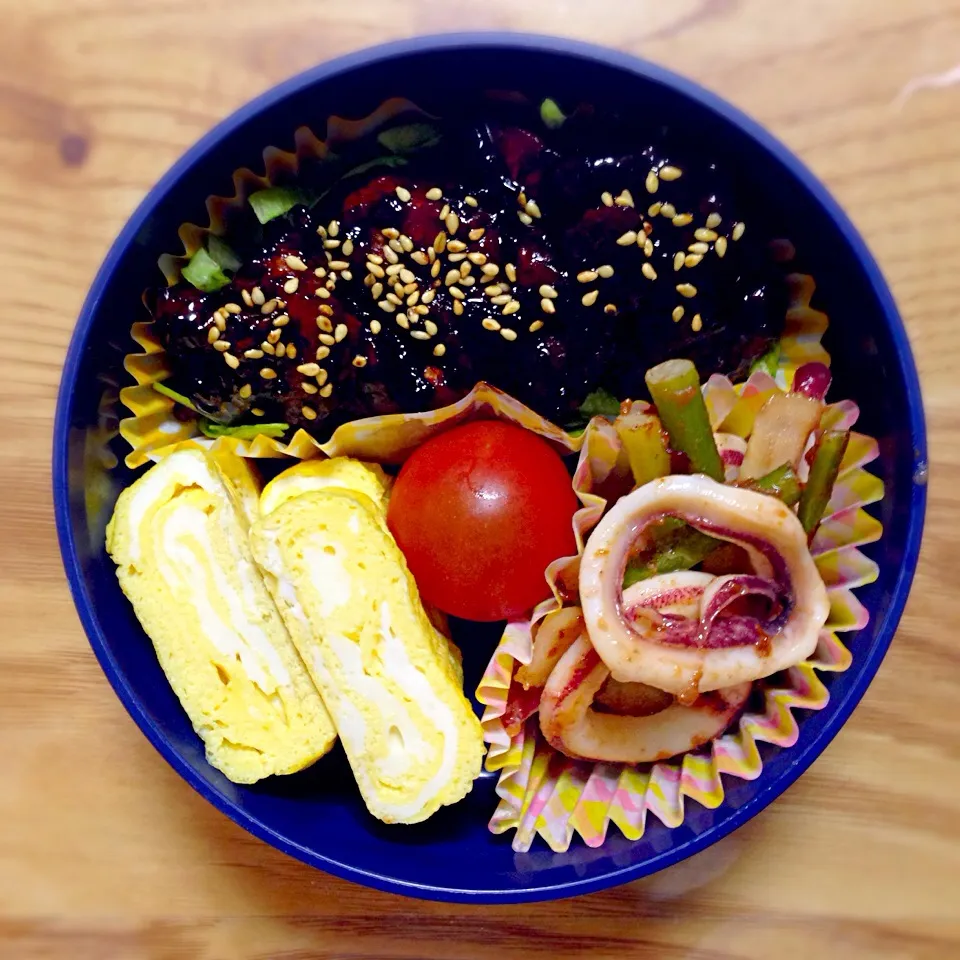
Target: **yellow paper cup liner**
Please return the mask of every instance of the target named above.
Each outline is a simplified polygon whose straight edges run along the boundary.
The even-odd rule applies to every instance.
[[[743,713],[737,725],[706,748],[665,762],[635,766],[568,759],[550,746],[541,734],[536,714],[517,727],[510,696],[515,668],[532,660],[534,624],[559,606],[559,595],[574,596],[578,559],[568,558],[553,565],[547,573],[561,582],[557,597],[540,605],[529,620],[509,624],[476,693],[484,707],[483,726],[488,745],[487,769],[500,772],[497,790],[500,801],[489,825],[494,834],[514,830],[513,849],[525,853],[539,835],[554,852],[566,851],[577,834],[591,848],[602,844],[612,823],[630,841],[642,837],[648,812],[670,828],[682,824],[686,799],[714,809],[724,800],[722,773],[750,781],[761,775],[760,741],[784,748],[794,746],[800,733],[794,710],[823,710],[830,697],[817,672],[842,672],[850,666],[853,657],[838,635],[865,628],[870,615],[854,595],[854,590],[876,580],[878,567],[857,548],[880,538],[883,526],[863,509],[883,498],[883,483],[863,468],[879,455],[876,440],[853,432],[837,483],[811,550],[830,597],[830,613],[813,657],[760,684],[764,711]],[[794,297],[776,376],[757,371],[739,386],[720,376],[711,377],[703,390],[715,431],[748,434],[756,411],[773,391],[790,389],[798,366],[811,361],[830,362],[820,342],[828,319],[809,305],[815,287],[809,277],[793,277]],[[606,502],[593,492],[619,463],[619,440],[610,424],[597,418],[587,427],[573,486],[585,507],[577,516],[578,547],[601,516]],[[827,405],[822,418],[823,428],[848,430],[856,423],[860,409],[850,400]]]

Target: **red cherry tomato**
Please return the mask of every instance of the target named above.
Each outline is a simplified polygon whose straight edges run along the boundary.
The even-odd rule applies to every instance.
[[[576,553],[571,520],[579,505],[563,460],[542,438],[522,428],[498,421],[480,421],[460,426],[427,441],[413,453],[401,469],[390,497],[387,522],[416,579],[424,600],[455,616],[476,621],[492,621],[521,616],[551,594],[544,575],[546,566],[556,558]]]

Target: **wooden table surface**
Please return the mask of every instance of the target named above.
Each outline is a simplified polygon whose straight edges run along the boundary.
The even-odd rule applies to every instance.
[[[960,595],[955,572],[960,561],[960,261],[960,0],[589,0],[489,0],[480,4],[449,0],[289,0],[267,4],[228,0],[1,0],[5,48],[0,63],[0,244],[7,291],[0,317],[0,732],[0,957],[108,960],[135,958],[365,958],[661,957],[666,958],[960,958],[960,674]],[[322,59],[390,38],[472,27],[561,33],[620,47],[682,71],[728,98],[771,128],[825,180],[865,235],[892,285],[908,327],[923,381],[931,439],[931,499],[922,562],[896,643],[861,706],[825,755],[785,796],[740,831],[691,861],[644,881],[581,899],[540,906],[471,908],[422,903],[365,890],[305,867],[255,840],[207,805],[164,764],[124,712],[92,656],[68,595],[56,544],[49,481],[51,426],[61,363],[83,295],[111,240],[157,177],[213,123],[272,84]]]

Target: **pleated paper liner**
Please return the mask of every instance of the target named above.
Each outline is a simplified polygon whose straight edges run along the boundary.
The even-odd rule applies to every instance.
[[[476,693],[484,707],[483,726],[488,744],[487,769],[500,772],[497,792],[501,800],[489,824],[494,834],[514,830],[513,849],[524,853],[539,835],[556,852],[566,851],[578,834],[589,847],[602,845],[611,824],[630,840],[642,837],[648,812],[670,828],[683,823],[685,800],[694,800],[713,810],[724,801],[723,773],[750,781],[761,775],[762,763],[757,744],[763,742],[787,749],[796,743],[799,733],[795,709],[823,710],[830,697],[817,672],[844,672],[853,659],[839,634],[865,628],[869,615],[852,591],[877,579],[878,567],[857,548],[880,537],[883,526],[862,508],[883,498],[883,483],[863,468],[878,455],[877,443],[869,437],[853,433],[836,486],[811,551],[830,596],[830,614],[812,658],[759,685],[764,711],[743,713],[737,726],[705,749],[671,761],[635,766],[569,760],[553,749],[543,738],[535,714],[517,729],[517,721],[526,711],[515,712],[518,689],[510,691],[515,668],[532,660],[532,625],[558,606],[554,599],[541,604],[530,620],[509,624]],[[713,377],[704,389],[714,429],[733,433],[752,421],[759,403],[779,387],[773,376],[756,372],[743,384],[735,386],[725,378]],[[581,500],[594,506],[577,532],[581,542],[603,511],[603,500],[590,494],[617,462],[618,442],[608,424],[595,419],[588,428],[574,481]],[[826,407],[822,423],[834,429],[850,429],[860,413],[854,402],[842,401]],[[788,388],[797,365],[817,355],[817,350],[785,350],[776,378]],[[560,593],[573,594],[576,561],[568,560],[553,574],[566,573]]]

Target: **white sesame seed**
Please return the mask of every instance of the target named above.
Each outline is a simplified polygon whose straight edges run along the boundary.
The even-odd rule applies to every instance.
[[[342,323],[336,325],[334,334],[337,342],[341,342],[347,336],[348,330],[347,325]]]
[[[445,344],[440,343],[435,345],[432,352],[435,357],[444,357],[446,350]]]
[[[611,208],[614,204],[614,198],[610,192],[603,192],[601,195],[601,200],[604,205]]]
[[[738,222],[734,224],[732,232],[732,239],[737,242],[743,235],[745,231],[745,224],[741,222]]]
[[[517,215],[519,219],[524,225],[529,226],[532,224],[533,220],[528,214],[523,211],[518,211]]]
[[[593,270],[585,270],[577,273],[577,281],[583,284],[594,282],[598,277],[598,273]],[[541,295],[543,291],[541,287]]]
[[[447,258],[450,263],[459,263],[466,259],[467,254],[462,252],[460,253],[449,253]]]
[[[463,241],[457,240],[450,240],[447,244],[447,250],[452,253],[459,253],[467,251],[467,245]]]
[[[504,268],[507,278],[511,283],[515,283],[517,280],[517,274],[515,265],[512,263],[507,263]]]
[[[239,391],[239,396],[244,399],[248,399],[252,394],[252,386],[249,384],[244,384]]]
[[[723,258],[727,251],[727,239],[723,236],[719,236],[714,246],[715,251],[718,257]]]
[[[648,193],[655,194],[659,186],[659,179],[655,171],[651,170],[648,174],[645,181],[645,186]]]
[[[286,294],[292,294],[297,292],[299,285],[299,280],[296,278],[292,278],[285,282],[283,289]]]
[[[499,285],[497,288],[498,293],[492,296],[491,301],[492,305],[502,306],[508,303],[513,299],[510,293],[499,293]]]
[[[644,242],[643,247],[645,256],[650,257],[653,255],[654,249],[654,244],[652,240],[648,237]]]
[[[333,383],[328,383],[320,389],[319,394],[322,398],[329,398],[333,391]]]
[[[682,172],[680,168],[670,165],[666,165],[660,168],[659,173],[660,180],[661,179],[668,182],[677,180],[682,176]]]
[[[707,243],[699,241],[688,245],[688,252],[701,255],[705,254],[709,251],[709,247]]]
[[[652,281],[657,279],[657,273],[653,266],[648,262],[643,262],[641,269],[643,276]]]
[[[542,298],[555,299],[558,297],[558,293],[554,287],[548,284],[544,284],[539,287],[539,293]]]
[[[273,379],[277,377],[277,372],[271,368],[264,367],[259,371],[260,375],[263,379]]]
[[[298,271],[307,271],[307,266],[299,256],[291,255],[285,257],[285,262],[290,269]]]
[[[408,269],[405,268],[400,271],[399,275],[401,280],[404,284],[415,283],[416,279],[415,275]]]
[[[673,266],[675,272],[683,268],[685,256],[683,251],[679,251],[674,255]]]
[[[240,362],[238,358],[232,354],[228,353],[223,353],[224,359],[228,366],[232,369],[237,369]]]
[[[486,264],[487,260],[486,255],[478,251],[468,253],[467,258],[474,265],[482,266]]]
[[[621,246],[629,246],[637,242],[637,232],[632,230],[626,232],[617,239],[616,243]]]
[[[368,362],[366,356],[356,355],[352,361],[352,365],[357,368],[362,368],[366,366]]]
[[[241,296],[246,306],[251,307],[253,304],[252,298],[249,291],[245,288],[241,290]]]
[[[537,219],[541,218],[542,214],[538,205],[535,200],[529,200],[526,204],[524,209],[528,216]]]
[[[413,330],[410,334],[412,338],[422,341],[430,340],[430,335],[426,331],[420,330]]]
[[[207,338],[209,344],[213,344],[220,338],[220,331],[216,325],[209,327]]]
[[[225,352],[229,350],[232,345],[229,341],[218,339],[212,343],[214,350],[221,352]]]
[[[692,253],[685,256],[684,263],[687,268],[693,268],[703,260],[703,254]]]
[[[328,299],[330,296],[330,291],[325,287],[321,287],[316,290],[316,296],[321,299]]]
[[[553,314],[557,311],[552,300],[547,298],[541,299],[541,308],[545,313],[549,314]]]
[[[408,203],[411,201],[411,195],[408,189],[398,185],[395,190],[396,195],[401,202]]]
[[[438,332],[438,328],[435,322],[431,320],[425,320],[424,327],[428,334],[432,336],[436,335]]]
[[[603,265],[597,268],[597,272],[598,276],[604,279],[608,279],[614,275],[614,268],[610,265]]]
[[[647,213],[649,217],[654,217],[660,214],[663,204],[659,201],[652,204],[648,207]]]
[[[540,330],[544,326],[544,322],[541,320],[537,320],[530,324],[528,328],[529,332],[534,333]]]
[[[511,341],[515,341],[518,335],[517,335],[516,331],[510,328],[502,327],[500,331],[500,335],[506,340]]]
[[[263,351],[255,348],[251,348],[244,351],[243,356],[247,359],[261,359],[264,355]]]
[[[395,304],[387,300],[383,300],[377,304],[384,312],[391,313],[395,312],[396,308]]]
[[[237,304],[233,302],[231,302],[224,305],[223,310],[230,314],[236,315],[242,312],[242,308]]]
[[[385,300],[397,306],[402,306],[403,287],[399,285],[399,294],[395,292],[387,293]]]
[[[492,317],[487,317],[483,319],[481,324],[483,328],[489,331],[498,331],[500,328],[500,323]]]
[[[458,300],[462,300],[466,297],[465,293],[456,286],[451,286],[449,289],[451,296]]]
[[[330,237],[335,237],[338,235],[340,223],[336,220],[331,220],[327,227],[327,231]]]
[[[265,297],[260,287],[254,287],[251,293],[251,297],[254,304],[260,306],[265,303]]]
[[[445,232],[441,231],[436,236],[433,244],[433,248],[436,254],[442,254],[446,248],[447,236]]]
[[[335,239],[328,239],[323,241],[323,246],[325,251],[329,251],[338,248],[340,245],[340,241]]]
[[[278,301],[276,299],[272,299],[264,303],[261,307],[261,312],[263,315],[267,315],[272,312],[276,309],[278,305]]]
[[[633,196],[629,190],[625,189],[621,193],[615,200],[616,205],[623,207],[632,208],[635,206]]]
[[[480,227],[469,230],[468,237],[471,241],[476,241],[482,238],[485,232],[485,228]]]
[[[462,302],[458,300],[454,300],[452,305],[454,314],[457,316],[461,316],[464,311],[464,306]]]
[[[319,341],[326,346],[332,346],[336,343],[335,337],[331,334],[326,333],[322,333],[318,335]]]
[[[697,293],[697,289],[694,285],[687,283],[683,283],[676,286],[676,291],[681,295],[687,298],[693,298]]]
[[[302,390],[306,393],[310,395],[316,394],[318,391],[318,387],[314,384],[308,381],[303,381],[300,386]]]
[[[456,213],[450,212],[444,219],[444,224],[449,235],[454,235],[457,231],[460,224],[460,220]]]
[[[410,322],[405,314],[398,314],[396,318],[396,322],[398,326],[405,330],[409,330],[410,326]]]
[[[691,322],[691,328],[693,332],[699,332],[702,328],[702,319],[700,314],[695,314]]]
[[[432,264],[430,272],[432,278],[438,278],[441,268],[441,263],[439,260],[435,260]]]
[[[444,221],[451,211],[449,203],[445,203],[440,212],[438,218],[442,221]]]
[[[443,195],[442,191],[438,186],[428,189],[425,195],[427,200],[434,201],[441,200]]]
[[[326,346],[317,347],[316,354],[317,360],[323,360],[330,356],[330,349]],[[321,377],[324,381],[327,375],[325,370],[321,370],[321,372],[317,377],[318,382],[321,382]]]
[[[676,306],[672,312],[672,318],[674,322],[679,322],[684,315],[685,311],[683,306]]]
[[[435,289],[429,289],[423,294],[422,299],[422,304],[428,304],[432,302],[435,296]]]
[[[722,217],[716,212],[711,212],[707,218],[706,223],[706,227],[709,229],[715,229],[722,223]]]
[[[704,228],[699,228],[694,231],[695,240],[703,242],[712,242],[717,239],[717,235],[715,231]]]
[[[266,341],[263,341],[260,346],[263,353],[271,356],[275,355],[275,350],[273,344]]]
[[[390,263],[395,264],[399,262],[399,258],[397,252],[393,250],[390,246],[386,246],[382,248],[385,259]]]
[[[599,295],[599,290],[593,290],[584,295],[581,299],[582,304],[585,306],[591,306],[595,304]],[[648,266],[648,264],[644,264],[644,266]]]
[[[471,195],[466,195],[463,201],[469,206],[476,208],[478,205],[478,201],[475,197]]]
[[[604,306],[604,313],[608,315],[615,315],[618,313],[618,309],[616,305],[612,303],[609,303]]]
[[[320,370],[319,364],[313,362],[309,362],[300,365],[296,368],[298,372],[306,376],[316,376]]]

